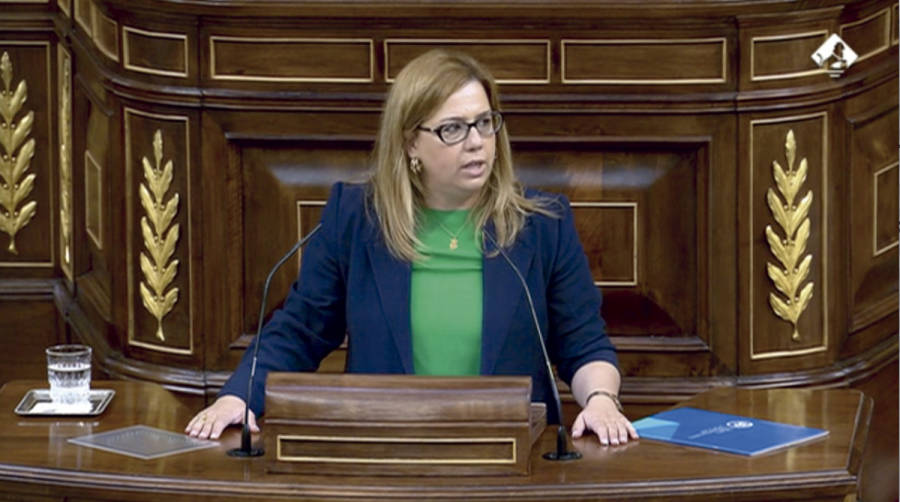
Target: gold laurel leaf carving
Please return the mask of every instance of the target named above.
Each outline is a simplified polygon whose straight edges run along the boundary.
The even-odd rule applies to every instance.
[[[778,260],[778,264],[767,262],[767,275],[777,290],[784,298],[773,292],[769,293],[769,303],[774,313],[782,319],[793,324],[792,340],[799,341],[800,337],[797,326],[800,317],[807,308],[813,295],[814,283],[810,282],[800,287],[810,274],[812,255],[803,256],[806,250],[811,230],[809,215],[813,200],[813,191],[808,191],[798,204],[795,204],[796,197],[806,180],[808,169],[807,159],[803,158],[795,171],[794,166],[796,155],[796,141],[793,130],[789,130],[785,139],[785,157],[787,161],[786,171],[777,160],[772,163],[773,175],[778,193],[770,187],[766,192],[766,201],[774,220],[780,227],[783,235],[778,233],[771,225],[767,225],[765,230],[766,238],[771,253]]]
[[[174,178],[174,163],[170,160],[163,164],[163,143],[161,130],[157,130],[154,134],[153,142],[154,164],[146,157],[141,158],[145,182],[139,186],[139,197],[145,213],[140,222],[143,241],[149,256],[142,252],[140,256],[140,266],[144,279],[139,286],[143,305],[157,320],[156,338],[165,342],[165,335],[162,325],[163,318],[171,312],[178,300],[180,288],[174,287],[170,288],[177,275],[179,261],[172,259],[179,240],[180,226],[172,223],[177,215],[180,198],[178,193],[174,193],[169,200],[164,200]]]
[[[15,90],[11,90],[13,78],[13,66],[8,53],[4,51],[0,59],[0,78],[3,82],[3,89],[0,89],[0,148],[0,225],[0,231],[9,235],[10,241],[7,249],[10,253],[18,254],[15,238],[18,232],[30,222],[37,212],[37,202],[31,201],[19,207],[33,191],[36,178],[35,173],[25,174],[35,153],[35,140],[29,137],[34,121],[34,111],[28,111],[16,124],[16,117],[20,115],[27,98],[27,84],[24,79],[19,82]]]
[[[72,204],[71,142],[71,61],[64,51],[59,52],[61,59],[59,95],[60,96],[58,113],[59,131],[59,174],[60,178],[59,199],[60,231],[62,250],[62,260],[65,267],[70,267],[72,260],[71,241],[72,215],[71,202]]]
[[[794,134],[792,129],[788,131],[785,140],[785,156],[788,162],[788,166],[793,166],[795,160],[796,148],[796,143]]]
[[[27,83],[23,79],[17,86],[16,90],[11,93],[8,92],[9,84],[6,82],[4,94],[8,99],[0,101],[0,116],[8,123],[12,121],[16,113],[22,106],[27,98]],[[10,79],[11,77],[11,64],[10,66]]]

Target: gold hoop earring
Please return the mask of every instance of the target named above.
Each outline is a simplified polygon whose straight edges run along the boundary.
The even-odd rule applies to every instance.
[[[418,174],[421,170],[422,169],[422,165],[420,159],[416,157],[412,157],[410,160],[410,169],[414,174]]]

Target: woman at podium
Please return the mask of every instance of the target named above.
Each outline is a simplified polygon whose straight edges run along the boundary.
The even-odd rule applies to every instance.
[[[603,444],[621,444],[637,436],[616,399],[620,383],[616,356],[599,315],[600,302],[566,197],[521,188],[515,176],[496,84],[486,69],[467,55],[435,49],[413,60],[398,74],[386,101],[374,150],[372,172],[365,184],[334,184],[318,230],[304,250],[300,274],[283,305],[272,316],[214,402],[191,420],[185,429],[190,436],[217,438],[228,424],[242,424],[254,345],[261,340],[249,416],[251,430],[258,430],[255,417],[263,413],[265,375],[270,371],[315,371],[321,360],[348,336],[347,371],[357,373],[445,375],[532,375],[534,401],[548,402],[549,422],[559,421],[534,318],[541,327],[550,358],[583,408],[572,427],[575,438],[591,430]],[[533,300],[534,316],[526,294],[526,286]]]

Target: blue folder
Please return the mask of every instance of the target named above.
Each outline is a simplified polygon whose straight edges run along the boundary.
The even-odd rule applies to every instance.
[[[782,423],[688,407],[682,407],[663,412],[632,422],[641,437],[684,445],[704,448],[750,456],[757,455],[792,446],[826,436],[827,430]]]

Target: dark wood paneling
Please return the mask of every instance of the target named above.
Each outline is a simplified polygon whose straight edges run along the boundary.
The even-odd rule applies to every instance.
[[[623,148],[626,138],[585,139],[569,141],[516,143],[518,172],[524,184],[566,194],[572,202],[577,227],[596,281],[608,293],[604,313],[609,332],[616,335],[669,335],[682,336],[696,334],[697,290],[697,220],[699,195],[698,176],[702,176],[703,168],[697,164],[697,152],[688,146],[640,143]],[[618,225],[605,223],[608,214],[614,220]],[[604,270],[612,272],[611,276],[603,275]]]
[[[153,31],[123,26],[123,64],[126,69],[152,75],[158,75],[178,77],[187,77],[189,72],[188,35],[184,33]]]
[[[827,236],[833,229],[829,224],[827,208],[832,184],[828,183],[830,166],[827,154],[828,132],[828,110],[806,113],[767,117],[750,121],[748,129],[749,156],[747,160],[752,171],[745,187],[749,208],[744,227],[752,246],[741,258],[747,261],[748,270],[745,312],[749,336],[744,345],[746,352],[744,356],[756,368],[777,366],[791,360],[790,367],[795,370],[819,364],[829,347],[829,334],[833,339],[835,326],[831,325],[826,314],[835,294],[830,283],[833,279],[828,272],[831,268]],[[808,234],[804,237],[801,227],[789,231],[776,221],[771,204],[784,208],[788,201],[775,176],[775,162],[784,172],[800,170],[805,158],[807,171],[805,179],[797,179],[798,187],[791,209],[800,222],[808,220]],[[772,268],[783,273],[789,268],[777,256],[767,236],[768,228],[782,246],[789,239],[800,251],[794,266],[798,274],[793,292],[780,291],[770,276]],[[812,283],[812,297],[797,319],[796,326],[776,314],[773,302],[778,301],[790,306],[796,304],[801,291]],[[811,257],[807,276],[799,275],[800,265],[807,256]],[[788,157],[789,133],[796,144],[792,164]],[[811,194],[808,208],[804,212],[801,200]],[[801,362],[797,356],[810,355]]]
[[[118,63],[120,59],[119,28],[119,24],[115,19],[108,16],[93,4],[92,25],[92,38],[99,52],[111,60]]]
[[[752,79],[770,79],[787,78],[791,75],[796,75],[817,70],[815,64],[809,57],[829,37],[826,29],[807,32],[770,36],[762,36],[751,41],[752,67]]]
[[[163,353],[192,356],[196,347],[196,315],[193,303],[193,260],[194,232],[192,228],[192,205],[196,203],[192,191],[193,147],[190,140],[191,131],[190,117],[185,115],[150,113],[135,109],[125,108],[126,179],[128,258],[128,300],[129,316],[128,335],[129,345]],[[149,298],[160,307],[161,317],[157,318],[147,304]],[[150,278],[158,269],[161,279],[155,286]],[[162,275],[163,269],[171,271],[171,275]],[[168,248],[172,252],[168,256],[162,251]]]
[[[246,82],[280,81],[285,82],[371,82],[374,78],[374,44],[373,40],[359,39],[298,38],[267,36],[236,36],[215,34],[210,37],[210,79],[215,80],[232,80]]]
[[[386,72],[385,80],[391,82],[405,65],[420,54],[435,48],[450,48],[467,53],[488,67],[495,79],[502,83],[549,83],[551,75],[550,41],[537,39],[531,40],[461,40],[449,38],[442,40],[393,39],[384,41],[384,52]]]
[[[850,201],[848,205],[850,241],[850,271],[851,331],[858,331],[879,318],[897,310],[898,258],[898,235],[896,222],[898,205],[896,140],[899,134],[896,92],[887,95],[886,88],[881,91],[884,101],[866,100],[859,104],[870,106],[848,117],[847,140],[849,147],[849,179]]]
[[[858,55],[861,61],[888,49],[891,44],[891,11],[890,7],[885,7],[861,19],[841,25],[839,34]]]
[[[725,38],[696,39],[655,39],[652,35],[648,39],[562,40],[563,83],[605,83],[634,84],[639,83],[674,84],[725,83],[727,79],[727,44]]]
[[[0,231],[0,274],[11,277],[10,267],[49,271],[56,261],[55,219],[58,208],[54,182],[56,178],[54,170],[56,159],[54,144],[54,109],[51,95],[55,87],[51,80],[56,62],[51,57],[51,47],[49,42],[8,34],[0,33],[0,54],[8,57],[9,88],[0,80],[0,90],[12,93],[20,89],[26,99],[9,109],[12,114],[10,125],[0,118],[5,127],[15,127],[23,132],[28,131],[17,144],[8,145],[0,144],[0,155],[18,159],[33,147],[33,156],[24,171],[14,179],[5,179],[0,189],[6,197],[19,202],[14,205],[0,204],[0,211],[9,219],[16,219],[14,239],[6,231]],[[18,197],[12,198],[14,187],[5,183],[16,184]],[[30,178],[32,187],[30,191],[24,188]],[[10,178],[14,168],[9,164]],[[19,215],[32,214],[30,218]],[[30,119],[30,128],[26,125]]]
[[[2,333],[0,337],[0,383],[22,378],[28,378],[47,381],[45,348],[65,341],[60,328],[60,319],[53,303],[49,298],[42,300],[16,299],[0,296],[0,326]]]

